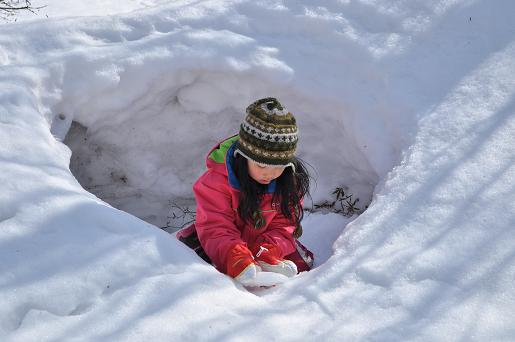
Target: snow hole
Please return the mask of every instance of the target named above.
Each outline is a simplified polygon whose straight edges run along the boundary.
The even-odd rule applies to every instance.
[[[139,87],[122,82],[109,92],[82,93],[79,101],[71,95],[54,108],[56,115],[52,125],[53,135],[65,137],[64,142],[72,151],[70,169],[83,188],[115,207],[138,217],[171,233],[191,220],[191,215],[182,210],[196,211],[191,188],[194,182],[205,170],[205,156],[214,145],[225,138],[237,133],[247,105],[257,98],[267,96],[277,96],[297,118],[301,136],[298,151],[299,156],[313,166],[312,172],[317,182],[312,185],[313,204],[331,200],[331,193],[336,186],[345,185],[355,197],[360,199],[359,206],[363,207],[369,203],[378,177],[345,124],[344,108],[325,99],[320,99],[249,74],[228,73],[200,70],[183,70],[166,75],[162,75],[151,82],[143,78],[138,81]],[[308,212],[305,217],[303,242],[316,253],[318,266],[332,255],[332,244],[352,219],[329,213],[324,219],[314,219]]]

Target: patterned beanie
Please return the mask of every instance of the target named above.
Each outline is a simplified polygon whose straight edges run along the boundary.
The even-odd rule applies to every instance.
[[[298,138],[298,131],[294,116],[280,104],[278,100],[270,97],[261,99],[256,101],[247,107],[245,120],[241,123],[238,143],[236,147],[235,154],[239,153],[246,158],[263,165],[279,167],[294,166],[293,162]]]

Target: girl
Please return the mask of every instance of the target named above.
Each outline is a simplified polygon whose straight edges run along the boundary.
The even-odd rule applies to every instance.
[[[208,170],[197,180],[193,187],[197,206],[196,223],[176,234],[178,238],[192,248],[205,260],[212,263],[217,269],[244,284],[251,284],[259,272],[275,272],[291,277],[302,271],[307,271],[312,268],[313,256],[297,239],[302,234],[300,222],[303,216],[302,198],[309,193],[309,176],[304,166],[294,155],[298,139],[298,132],[294,116],[289,112],[274,98],[265,98],[252,103],[246,110],[247,115],[240,127],[239,134],[229,138],[214,147],[208,155],[206,162]]]

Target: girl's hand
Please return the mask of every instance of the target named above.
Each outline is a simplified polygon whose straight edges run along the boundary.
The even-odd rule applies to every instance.
[[[257,265],[251,252],[245,245],[241,244],[237,244],[229,250],[227,258],[227,274],[235,279],[244,285],[253,283],[256,277],[257,273],[262,269]]]
[[[289,260],[285,260],[280,257],[281,253],[278,247],[268,243],[264,243],[253,248],[255,259],[263,271],[279,273],[288,277],[293,277],[298,273],[295,263]]]

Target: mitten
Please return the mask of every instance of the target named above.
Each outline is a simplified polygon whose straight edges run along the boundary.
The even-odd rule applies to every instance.
[[[255,279],[257,274],[260,270],[260,268],[256,263],[250,250],[243,244],[237,244],[229,250],[227,256],[227,274],[243,284],[251,282]]]
[[[255,259],[261,267],[263,271],[279,273],[284,275],[288,277],[294,277],[297,273],[297,268],[294,262],[284,259],[280,257],[281,253],[279,247],[273,245],[268,243],[264,243],[257,246],[253,248]]]

